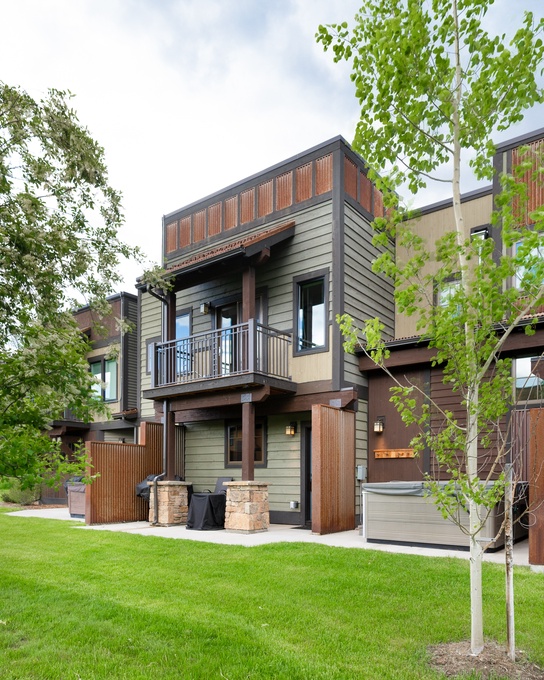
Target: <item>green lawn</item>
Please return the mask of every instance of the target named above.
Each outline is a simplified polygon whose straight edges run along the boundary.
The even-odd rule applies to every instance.
[[[77,529],[72,522],[11,517],[0,511],[0,677],[4,680],[56,680],[197,678],[314,680],[319,678],[420,679],[441,677],[427,667],[427,645],[469,637],[468,564],[463,560],[395,555],[364,550],[332,548],[311,544],[277,544],[253,548],[221,546],[186,541]],[[528,651],[535,663],[544,663],[544,575],[518,568],[516,578],[518,647]],[[504,642],[504,578],[501,566],[485,564],[485,633]]]

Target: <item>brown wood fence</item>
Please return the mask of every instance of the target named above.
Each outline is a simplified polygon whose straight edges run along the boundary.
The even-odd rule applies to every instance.
[[[89,442],[88,447],[91,465],[91,473],[100,475],[86,488],[85,520],[87,524],[96,524],[147,520],[148,516],[149,504],[135,494],[135,486],[151,474],[160,474],[162,470],[162,423],[144,422],[140,428],[140,444],[131,444],[96,442]]]
[[[530,411],[531,433],[529,451],[529,505],[530,509],[529,548],[529,564],[544,565],[544,409],[533,409]]]
[[[355,413],[348,411],[344,411],[324,405],[312,405],[312,529],[314,533],[324,534],[353,529],[355,525]]]

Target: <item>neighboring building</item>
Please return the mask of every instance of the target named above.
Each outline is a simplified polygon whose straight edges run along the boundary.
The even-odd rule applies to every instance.
[[[389,400],[393,381],[360,351],[359,368],[368,381],[369,426],[368,449],[368,481],[373,484],[422,480],[426,473],[437,479],[444,479],[432,451],[426,450],[420,458],[413,458],[409,442],[418,433],[417,426],[405,427],[395,407]],[[528,463],[532,437],[531,410],[542,409],[544,393],[544,372],[541,359],[544,349],[544,312],[537,308],[535,334],[526,335],[524,322],[508,337],[500,356],[512,358],[516,405],[502,431],[512,444],[512,456],[518,480],[534,481],[533,467]],[[391,372],[402,382],[406,380],[416,385],[441,408],[457,413],[460,420],[464,420],[461,397],[444,384],[441,367],[430,364],[434,353],[416,330],[416,316],[407,317],[397,313],[395,319],[395,337],[388,342],[390,356],[386,363]],[[529,135],[514,139],[498,146],[494,163],[497,174],[493,185],[463,196],[463,211],[467,237],[476,238],[492,237],[495,241],[495,258],[507,253],[499,231],[491,226],[491,215],[494,208],[494,199],[499,190],[498,175],[500,171],[509,171],[516,165],[520,147],[528,146],[535,149],[544,145],[544,128]],[[422,209],[420,217],[414,221],[413,230],[428,242],[433,251],[435,241],[446,232],[455,230],[452,201],[444,201]],[[392,510],[388,526],[379,520],[385,535],[394,540],[406,540],[407,528],[398,505]],[[496,450],[479,445],[479,472],[483,480],[489,474],[496,476],[501,470],[491,470]],[[538,183],[529,181],[529,213],[542,203],[542,186]],[[448,295],[448,290],[429,290],[429,298],[437,305],[441,305],[441,295]],[[439,429],[441,425],[440,413],[432,408],[431,428]],[[531,517],[532,526],[539,524],[544,538],[544,517],[539,509],[539,518]],[[541,564],[544,559],[544,544],[542,540],[539,557],[533,558]],[[540,474],[540,492],[544,498],[544,481]],[[435,263],[430,263],[425,273],[432,274]],[[402,250],[397,249],[396,258],[403,258]],[[516,280],[511,280],[507,285],[516,286]],[[385,505],[379,509],[383,518]],[[413,524],[415,519],[404,513]],[[532,223],[527,213],[526,224]],[[432,542],[427,534],[425,541]]]
[[[212,488],[218,477],[268,481],[271,522],[313,526],[314,531],[324,532],[356,527],[359,490],[355,467],[367,464],[368,386],[355,357],[345,354],[335,317],[346,311],[359,320],[379,315],[393,338],[394,314],[391,284],[370,270],[378,251],[372,244],[371,220],[384,212],[381,194],[367,178],[365,165],[340,136],[164,217],[163,252],[170,290],[162,291],[139,285],[142,418],[159,419],[166,413],[166,479],[179,475],[197,489]]]
[[[124,292],[108,297],[112,313],[99,322],[106,328],[106,334],[96,332],[96,314],[88,305],[73,312],[80,331],[89,337],[92,347],[88,355],[89,371],[101,381],[96,386],[96,390],[108,405],[111,415],[110,419],[102,418],[98,422],[86,423],[74,418],[70,411],[66,411],[64,419],[55,421],[49,433],[52,438],[60,439],[62,448],[65,454],[69,456],[76,443],[94,441],[100,441],[136,443],[139,424],[138,399],[138,365],[137,296]],[[55,491],[45,489],[43,501],[65,499],[64,490]],[[119,329],[116,319],[124,320],[133,324],[133,330],[127,331]]]
[[[404,426],[395,408],[388,400],[391,381],[382,371],[376,370],[370,359],[360,354],[359,368],[369,380],[369,421],[373,423],[383,417],[387,423],[382,432],[375,433],[373,427],[369,437],[369,451],[368,480],[372,482],[421,479],[424,473],[433,473],[433,460],[430,451],[420,460],[405,458],[382,458],[374,452],[384,450],[403,450],[409,448],[409,443],[416,431]],[[416,315],[409,317],[395,313],[395,337],[387,343],[392,355],[386,364],[393,372],[415,381],[443,408],[460,408],[458,400],[442,383],[442,372],[439,366],[432,367],[430,361],[435,351],[429,349],[416,330]],[[500,232],[491,226],[491,214],[494,208],[494,198],[499,190],[498,179],[493,185],[465,195],[462,201],[467,238],[494,237],[496,257],[507,251],[502,243]],[[525,335],[525,325],[520,325],[508,340],[500,355],[514,359],[514,370],[517,383],[520,387],[531,374],[531,359],[540,356],[544,349],[544,314],[538,309],[535,335]],[[434,249],[434,242],[445,233],[455,229],[452,201],[448,200],[423,208],[413,225],[414,231],[429,243],[429,249]],[[520,147],[530,145],[537,147],[544,143],[544,129],[498,145],[494,164],[498,172],[512,168]],[[524,413],[530,408],[541,407],[544,394],[542,388],[543,380],[537,375],[533,375],[532,390],[517,388],[518,404],[516,408]],[[530,187],[529,213],[542,199],[542,189],[535,182]],[[521,475],[527,479],[526,460],[527,442],[519,440],[516,445],[525,454],[518,457]],[[429,299],[433,299],[435,305],[441,305],[441,295],[448,291],[429,291]],[[431,273],[436,263],[431,262],[424,273]],[[485,465],[481,468],[482,476],[489,470]],[[403,252],[397,249],[397,258],[403,258]],[[514,279],[509,285],[516,286]],[[531,221],[527,215],[527,225]]]

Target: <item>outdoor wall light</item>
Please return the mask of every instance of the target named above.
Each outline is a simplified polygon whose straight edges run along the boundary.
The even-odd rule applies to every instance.
[[[200,304],[200,313],[203,314],[209,314],[212,306],[210,302],[205,302]]]
[[[375,421],[373,427],[374,433],[380,434],[383,433],[385,426],[385,416],[378,416]]]
[[[286,426],[285,433],[285,434],[289,436],[293,436],[296,434],[297,430],[297,423],[295,422],[291,422],[290,424]]]

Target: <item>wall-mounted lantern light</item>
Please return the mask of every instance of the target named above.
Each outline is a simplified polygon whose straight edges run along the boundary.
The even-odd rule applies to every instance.
[[[379,434],[383,433],[383,432],[385,428],[385,416],[378,416],[375,421],[373,427],[374,433]]]
[[[200,313],[203,314],[209,314],[211,310],[212,306],[210,302],[205,302],[200,304]]]
[[[291,422],[290,424],[286,426],[285,433],[285,434],[289,436],[293,436],[296,434],[297,430],[297,423],[295,422]]]

